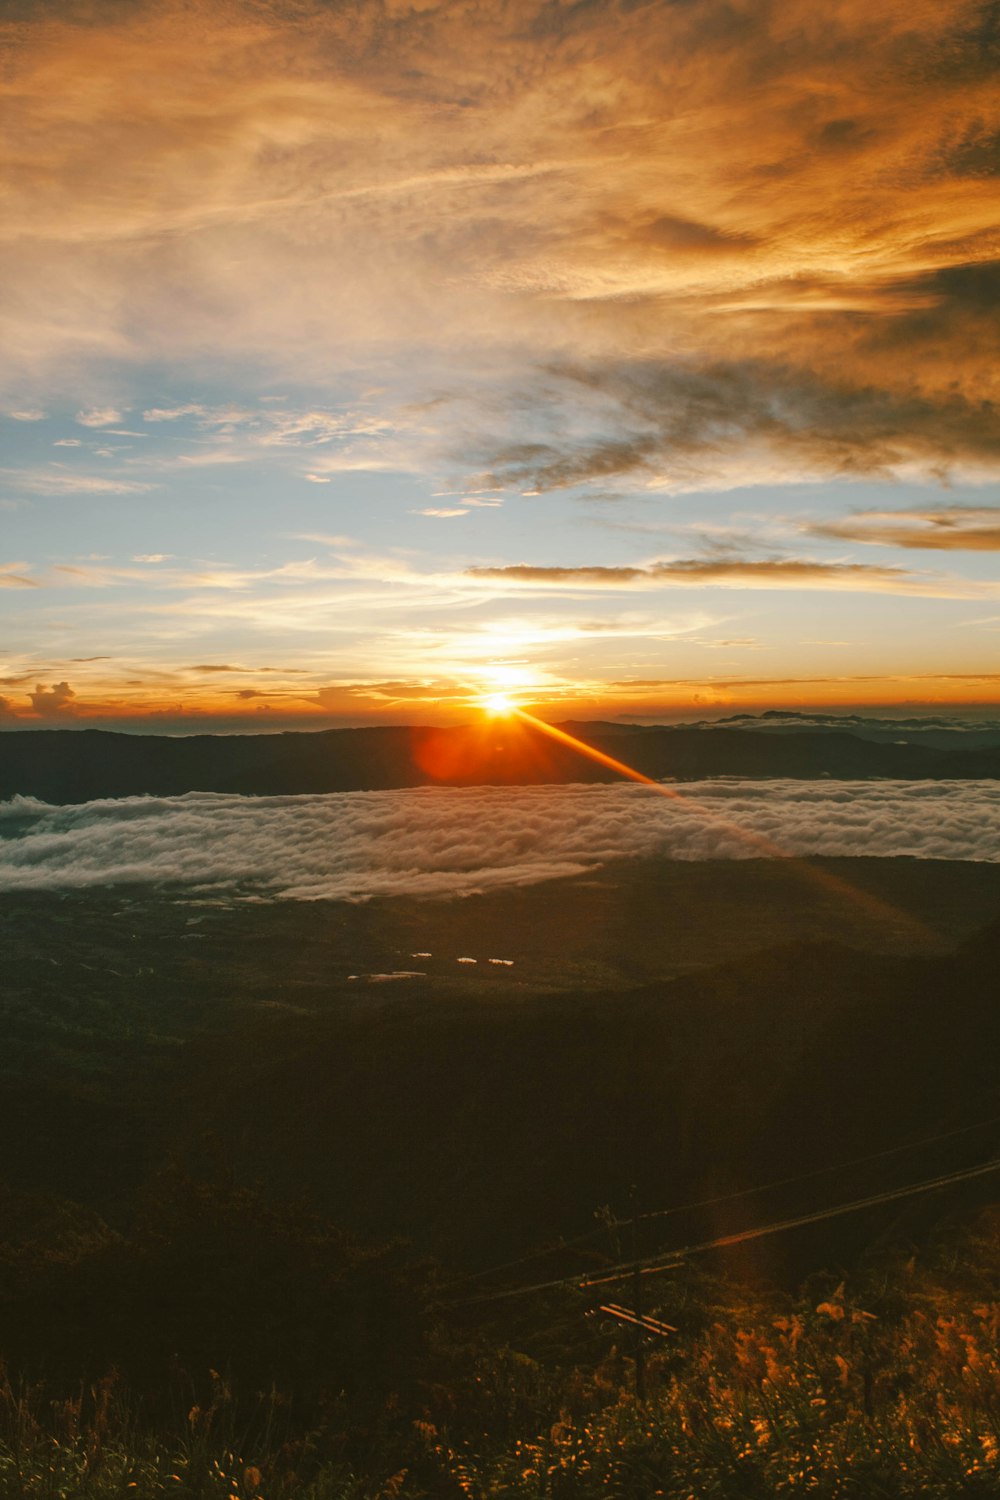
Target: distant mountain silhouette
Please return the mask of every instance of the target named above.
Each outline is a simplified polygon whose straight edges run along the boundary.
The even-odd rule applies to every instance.
[[[272,734],[161,737],[94,730],[19,730],[0,733],[0,798],[22,794],[54,803],[76,803],[98,798],[210,791],[252,795],[279,795],[396,788],[424,785],[537,784],[614,781],[617,774],[520,720],[484,721],[451,728],[383,727]],[[848,732],[820,730],[783,736],[737,728],[672,728],[571,722],[559,727],[650,777],[687,780],[723,775],[758,777],[938,779],[1000,777],[1000,747],[943,750],[909,744],[875,743]]]

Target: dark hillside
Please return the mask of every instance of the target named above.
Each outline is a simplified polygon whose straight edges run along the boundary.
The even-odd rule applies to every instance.
[[[278,734],[172,737],[120,734],[95,729],[6,731],[0,735],[0,799],[22,794],[57,804],[146,794],[168,796],[194,791],[271,795],[382,789],[431,784],[537,784],[615,780],[617,775],[521,721],[484,722],[450,729],[389,727]],[[920,746],[875,743],[844,732],[816,732],[784,736],[738,729],[648,728],[580,724],[566,728],[599,749],[653,778],[695,779],[717,775],[904,779],[1000,776],[1000,749],[938,750]]]
[[[404,1233],[450,1258],[498,1259],[526,1244],[581,1232],[600,1203],[622,1204],[633,1179],[647,1204],[669,1206],[800,1173],[1000,1114],[1000,1004],[988,976],[1000,961],[997,932],[952,959],[881,959],[825,944],[789,947],[630,993],[526,998],[523,1003],[449,1004],[432,993],[350,1018],[264,1015],[237,1035],[206,1036],[194,1045],[179,1146],[198,1155],[197,1134],[206,1130],[240,1177],[305,1186],[367,1233]],[[948,1169],[1000,1144],[1000,1123],[931,1151],[877,1163],[874,1169],[824,1178],[806,1195],[809,1203]],[[739,1206],[738,1218],[802,1207],[802,1188]],[[715,1220],[683,1226],[690,1233],[719,1228]]]
[[[12,1143],[0,1175],[19,1191],[39,1190],[90,1204],[122,1224],[143,1184],[173,1155],[202,1175],[224,1169],[235,1181],[308,1191],[337,1219],[364,1234],[403,1234],[449,1258],[479,1259],[586,1227],[600,1203],[620,1204],[634,1179],[649,1204],[666,1206],[753,1185],[1000,1114],[998,867],[861,859],[815,863],[932,925],[890,931],[855,903],[838,904],[784,861],[614,865],[589,878],[453,902],[193,904],[180,891],[9,895],[0,909],[3,1051],[0,1063],[0,1128]],[[878,1184],[925,1165],[921,1155],[878,1166]],[[983,1146],[987,1137],[975,1134],[946,1148],[943,1163]],[[427,973],[388,984],[379,975],[417,968]],[[761,1213],[787,1206],[779,1194],[761,1203]],[[513,959],[509,968],[488,965],[490,953]]]
[[[513,969],[441,971],[393,984],[347,977],[350,956],[379,957],[403,937],[419,903],[203,906],[180,894],[17,895],[4,907],[0,1129],[9,1145],[0,1169],[0,1301],[6,1358],[32,1379],[93,1382],[114,1365],[143,1391],[161,1390],[165,1371],[235,1370],[248,1393],[278,1385],[320,1401],[324,1390],[428,1400],[408,1384],[426,1353],[428,1255],[454,1300],[466,1297],[469,1272],[520,1262],[473,1284],[475,1293],[600,1270],[631,1252],[600,1210],[626,1213],[633,1182],[645,1209],[674,1211],[640,1225],[640,1250],[659,1253],[986,1162],[1000,1153],[1000,923],[924,951],[887,951],[868,933],[868,947],[799,938],[733,952],[727,961],[630,984],[625,960],[615,982],[532,983]],[[924,1243],[950,1217],[995,1199],[998,1179],[989,1177],[731,1249],[700,1266],[786,1287],[823,1268],[830,1290],[887,1237],[895,1246]],[[565,934],[596,924],[613,887],[566,882],[515,899],[549,903]],[[493,1327],[497,1342],[517,1350],[552,1318],[528,1302],[455,1311],[459,1325]],[[757,926],[747,886],[788,880],[784,866],[750,861],[742,871],[699,870],[702,886],[720,876],[732,923]],[[947,871],[904,864],[896,895],[921,908],[947,885]],[[436,938],[484,927],[484,906],[446,902]],[[604,1358],[614,1336],[590,1326],[573,1291],[570,1323]],[[681,927],[699,918],[694,892],[688,904],[660,902],[660,921]],[[853,877],[887,886],[895,861],[854,861]],[[993,888],[955,879],[953,892],[989,905]],[[704,926],[704,959],[716,953],[721,909]],[[454,1367],[475,1382],[468,1349],[459,1342]],[[607,871],[634,893],[633,872]]]

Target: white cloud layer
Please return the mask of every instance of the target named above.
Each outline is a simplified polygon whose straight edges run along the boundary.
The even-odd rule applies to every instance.
[[[606,861],[627,858],[697,860],[759,857],[765,839],[789,855],[909,857],[997,862],[1000,858],[1000,784],[994,780],[910,783],[724,779],[683,785],[679,798],[634,785],[412,790],[257,798],[201,793],[169,798],[128,798],[59,808],[21,797],[0,805],[0,890],[85,888],[132,883],[213,887],[294,899],[364,899],[378,895],[457,896],[507,885],[530,884],[579,873]]]

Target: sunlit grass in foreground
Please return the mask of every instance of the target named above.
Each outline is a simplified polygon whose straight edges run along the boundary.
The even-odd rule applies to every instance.
[[[289,1403],[272,1393],[249,1416],[215,1373],[203,1405],[180,1402],[172,1428],[138,1422],[119,1386],[109,1379],[75,1399],[56,1401],[0,1384],[0,1495],[89,1500],[169,1496],[229,1500],[377,1500],[467,1496],[474,1500],[590,1500],[611,1495],[637,1500],[748,1496],[909,1497],[995,1496],[1000,1492],[1000,1304],[996,1301],[997,1251],[991,1237],[983,1237],[973,1251],[952,1255],[934,1278],[907,1263],[851,1293],[830,1283],[795,1302],[765,1300],[748,1291],[703,1291],[696,1325],[650,1358],[651,1396],[643,1407],[630,1394],[630,1359],[606,1344],[603,1362],[539,1359],[466,1333],[444,1333],[433,1373],[404,1401],[394,1396],[360,1415],[333,1392],[320,1413],[297,1425]],[[581,1311],[567,1304],[562,1319],[571,1339]]]

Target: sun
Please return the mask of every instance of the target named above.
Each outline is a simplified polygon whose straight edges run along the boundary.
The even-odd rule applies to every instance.
[[[493,717],[504,717],[513,714],[516,710],[516,705],[509,695],[501,692],[495,692],[482,696],[479,700],[479,706]]]

